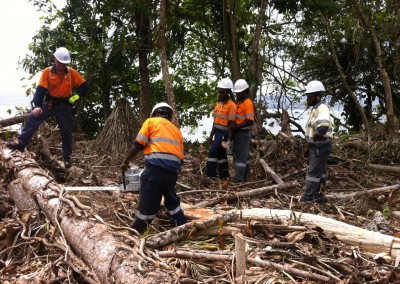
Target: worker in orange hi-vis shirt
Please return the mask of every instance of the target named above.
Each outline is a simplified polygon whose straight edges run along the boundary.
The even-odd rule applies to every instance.
[[[235,122],[237,107],[234,101],[229,97],[232,95],[233,83],[229,78],[224,78],[217,84],[218,92],[218,100],[215,105],[213,112],[214,121],[208,141],[210,145],[210,148],[206,166],[206,171],[207,177],[216,178],[218,169],[219,179],[225,179],[230,177],[228,163],[227,154],[231,154],[233,135],[233,130],[230,128]],[[226,141],[226,150],[223,145]]]
[[[233,150],[233,158],[235,170],[235,176],[233,182],[238,183],[246,181],[250,166],[250,155],[249,155],[251,139],[251,132],[254,121],[254,105],[249,96],[249,85],[244,79],[240,79],[235,82],[233,90],[236,94],[237,98],[237,111],[235,123],[233,127],[234,131]]]
[[[180,205],[180,201],[175,188],[178,176],[184,157],[183,137],[180,130],[171,121],[173,110],[167,103],[161,102],[154,106],[150,117],[143,124],[135,140],[133,145],[121,166],[122,173],[129,169],[129,161],[133,159],[139,152],[143,150],[146,167],[140,178],[139,201],[134,223],[130,226],[141,234],[145,232],[148,226],[155,218],[161,206],[162,197],[164,197],[165,207],[177,226],[185,224],[187,220]]]
[[[7,143],[6,146],[11,149],[23,151],[30,141],[32,136],[42,123],[50,117],[55,117],[61,133],[62,141],[62,149],[65,167],[68,168],[72,165],[71,159],[73,139],[72,140],[73,120],[73,103],[81,97],[88,95],[88,85],[84,78],[75,70],[66,66],[71,62],[70,52],[64,47],[59,47],[54,54],[54,65],[45,69],[42,73],[33,99],[34,107],[33,111],[29,115],[21,133],[18,138],[18,143]]]

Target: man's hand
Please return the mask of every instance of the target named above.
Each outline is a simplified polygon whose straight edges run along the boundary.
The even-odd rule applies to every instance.
[[[73,104],[73,103],[79,99],[81,97],[77,94],[74,95],[69,98],[69,103]]]
[[[40,107],[35,107],[32,112],[34,116],[40,116],[42,113],[42,108]]]

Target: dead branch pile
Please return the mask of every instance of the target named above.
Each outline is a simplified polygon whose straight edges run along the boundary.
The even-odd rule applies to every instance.
[[[111,114],[107,119],[103,128],[96,140],[94,144],[94,149],[100,153],[126,153],[131,147],[138,131],[139,127],[138,119],[134,116],[133,112],[129,105],[129,102],[123,98],[117,101],[116,105]]]

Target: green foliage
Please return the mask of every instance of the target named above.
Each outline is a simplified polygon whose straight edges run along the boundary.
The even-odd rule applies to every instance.
[[[362,130],[361,117],[355,105],[360,102],[369,120],[373,123],[383,119],[387,111],[380,71],[376,59],[377,55],[369,31],[361,25],[360,16],[354,8],[351,1],[315,0],[270,1],[265,16],[259,19],[261,1],[214,1],[174,0],[168,2],[166,34],[168,62],[173,83],[175,98],[182,126],[189,125],[196,126],[199,120],[210,113],[217,98],[216,82],[224,77],[232,77],[231,71],[232,61],[228,46],[237,48],[239,56],[240,76],[247,80],[253,89],[258,89],[256,100],[260,110],[273,106],[279,110],[301,107],[301,91],[309,80],[317,79],[323,81],[332,104],[344,104],[344,116],[351,132]],[[129,100],[135,113],[139,114],[140,101],[146,98],[151,106],[160,101],[166,101],[165,88],[161,75],[159,54],[157,48],[159,7],[156,1],[135,0],[131,1],[112,0],[98,1],[70,0],[62,10],[57,11],[51,1],[30,0],[36,7],[44,11],[43,26],[33,38],[29,48],[31,52],[21,62],[21,66],[33,76],[53,63],[52,54],[57,47],[65,46],[72,51],[72,67],[82,73],[89,83],[90,89],[80,120],[82,129],[93,138],[101,129],[108,114],[117,99],[124,97]],[[396,13],[400,6],[398,1],[362,1],[362,8],[378,36],[386,71],[389,76],[393,97],[395,115],[400,117],[399,56],[398,32],[400,25],[400,19]],[[145,98],[141,97],[143,75],[139,68],[139,51],[146,48],[151,88]],[[138,14],[149,17],[149,34],[140,36],[137,18]],[[333,59],[335,54],[346,81],[358,100],[354,102],[350,97],[339,74],[339,68]],[[262,32],[258,43],[253,41],[258,21],[262,22]],[[228,44],[226,34],[235,30],[236,39]],[[230,7],[228,19],[223,20],[224,3]],[[327,36],[328,27],[332,36],[332,42]],[[150,39],[144,44],[140,39]]]
[[[385,219],[389,219],[390,217],[390,209],[388,205],[387,204],[383,204],[382,207],[382,212]]]

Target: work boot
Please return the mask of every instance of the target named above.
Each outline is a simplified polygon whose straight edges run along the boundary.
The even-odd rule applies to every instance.
[[[68,157],[66,158],[64,158],[64,165],[66,169],[67,167],[67,169],[71,167],[72,165],[71,159]]]
[[[5,146],[10,149],[14,151],[15,150],[23,151],[25,147],[17,143],[6,143],[6,145]]]

